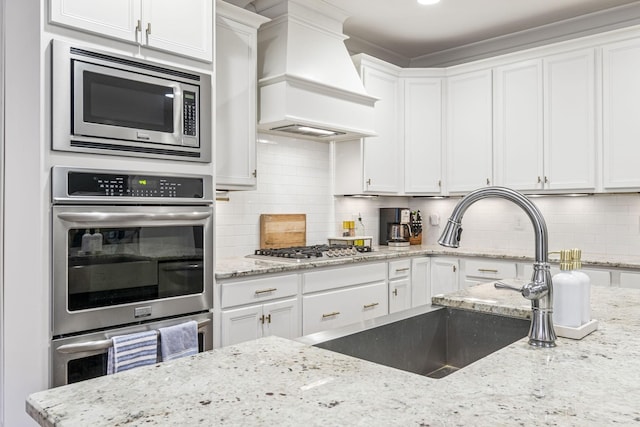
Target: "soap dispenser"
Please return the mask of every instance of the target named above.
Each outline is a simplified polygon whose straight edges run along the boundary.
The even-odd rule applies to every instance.
[[[554,324],[562,326],[576,328],[582,326],[582,310],[583,300],[581,279],[576,275],[572,273],[571,250],[560,250],[560,272],[556,274],[552,277],[553,289],[553,312]]]
[[[581,303],[582,307],[581,325],[583,325],[591,321],[590,302],[590,291],[591,283],[590,278],[587,274],[579,270],[582,268],[581,259],[581,250],[576,248],[571,250],[571,274],[575,275],[580,280],[581,292],[583,298]]]

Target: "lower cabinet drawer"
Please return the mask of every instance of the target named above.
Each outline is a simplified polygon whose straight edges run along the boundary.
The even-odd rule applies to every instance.
[[[388,292],[387,285],[385,281],[381,282],[303,296],[303,335],[344,326],[353,323],[388,314]]]
[[[221,307],[224,308],[241,305],[250,304],[296,295],[298,291],[298,276],[294,274],[292,275],[269,277],[225,283],[221,284]]]

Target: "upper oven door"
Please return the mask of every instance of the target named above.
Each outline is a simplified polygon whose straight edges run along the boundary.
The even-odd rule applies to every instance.
[[[213,208],[209,206],[53,206],[53,336],[109,327],[153,319],[208,310],[212,307],[213,281]]]
[[[140,73],[74,60],[73,65],[73,134],[77,135],[162,144],[195,147],[199,147],[198,128],[198,112],[199,87],[192,85],[155,77]]]

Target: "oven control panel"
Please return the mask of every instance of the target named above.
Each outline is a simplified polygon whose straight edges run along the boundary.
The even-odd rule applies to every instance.
[[[84,172],[69,172],[67,176],[68,196],[91,197],[95,196],[120,197],[126,196],[140,198],[150,197],[171,198],[203,198],[203,179],[194,177],[176,177],[155,175],[119,174]]]

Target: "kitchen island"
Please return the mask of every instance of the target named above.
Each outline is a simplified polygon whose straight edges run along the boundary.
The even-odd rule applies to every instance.
[[[559,338],[555,349],[539,349],[529,346],[524,338],[442,379],[434,379],[408,373],[284,339],[270,337],[210,351],[186,358],[34,393],[27,400],[27,412],[43,426],[186,425],[367,425],[432,425],[640,425],[640,393],[637,380],[640,376],[640,290],[593,287],[592,292],[592,317],[599,320],[598,330],[579,341]],[[527,316],[527,302],[512,291],[494,289],[492,283],[466,289],[438,299],[441,304],[514,316]]]

